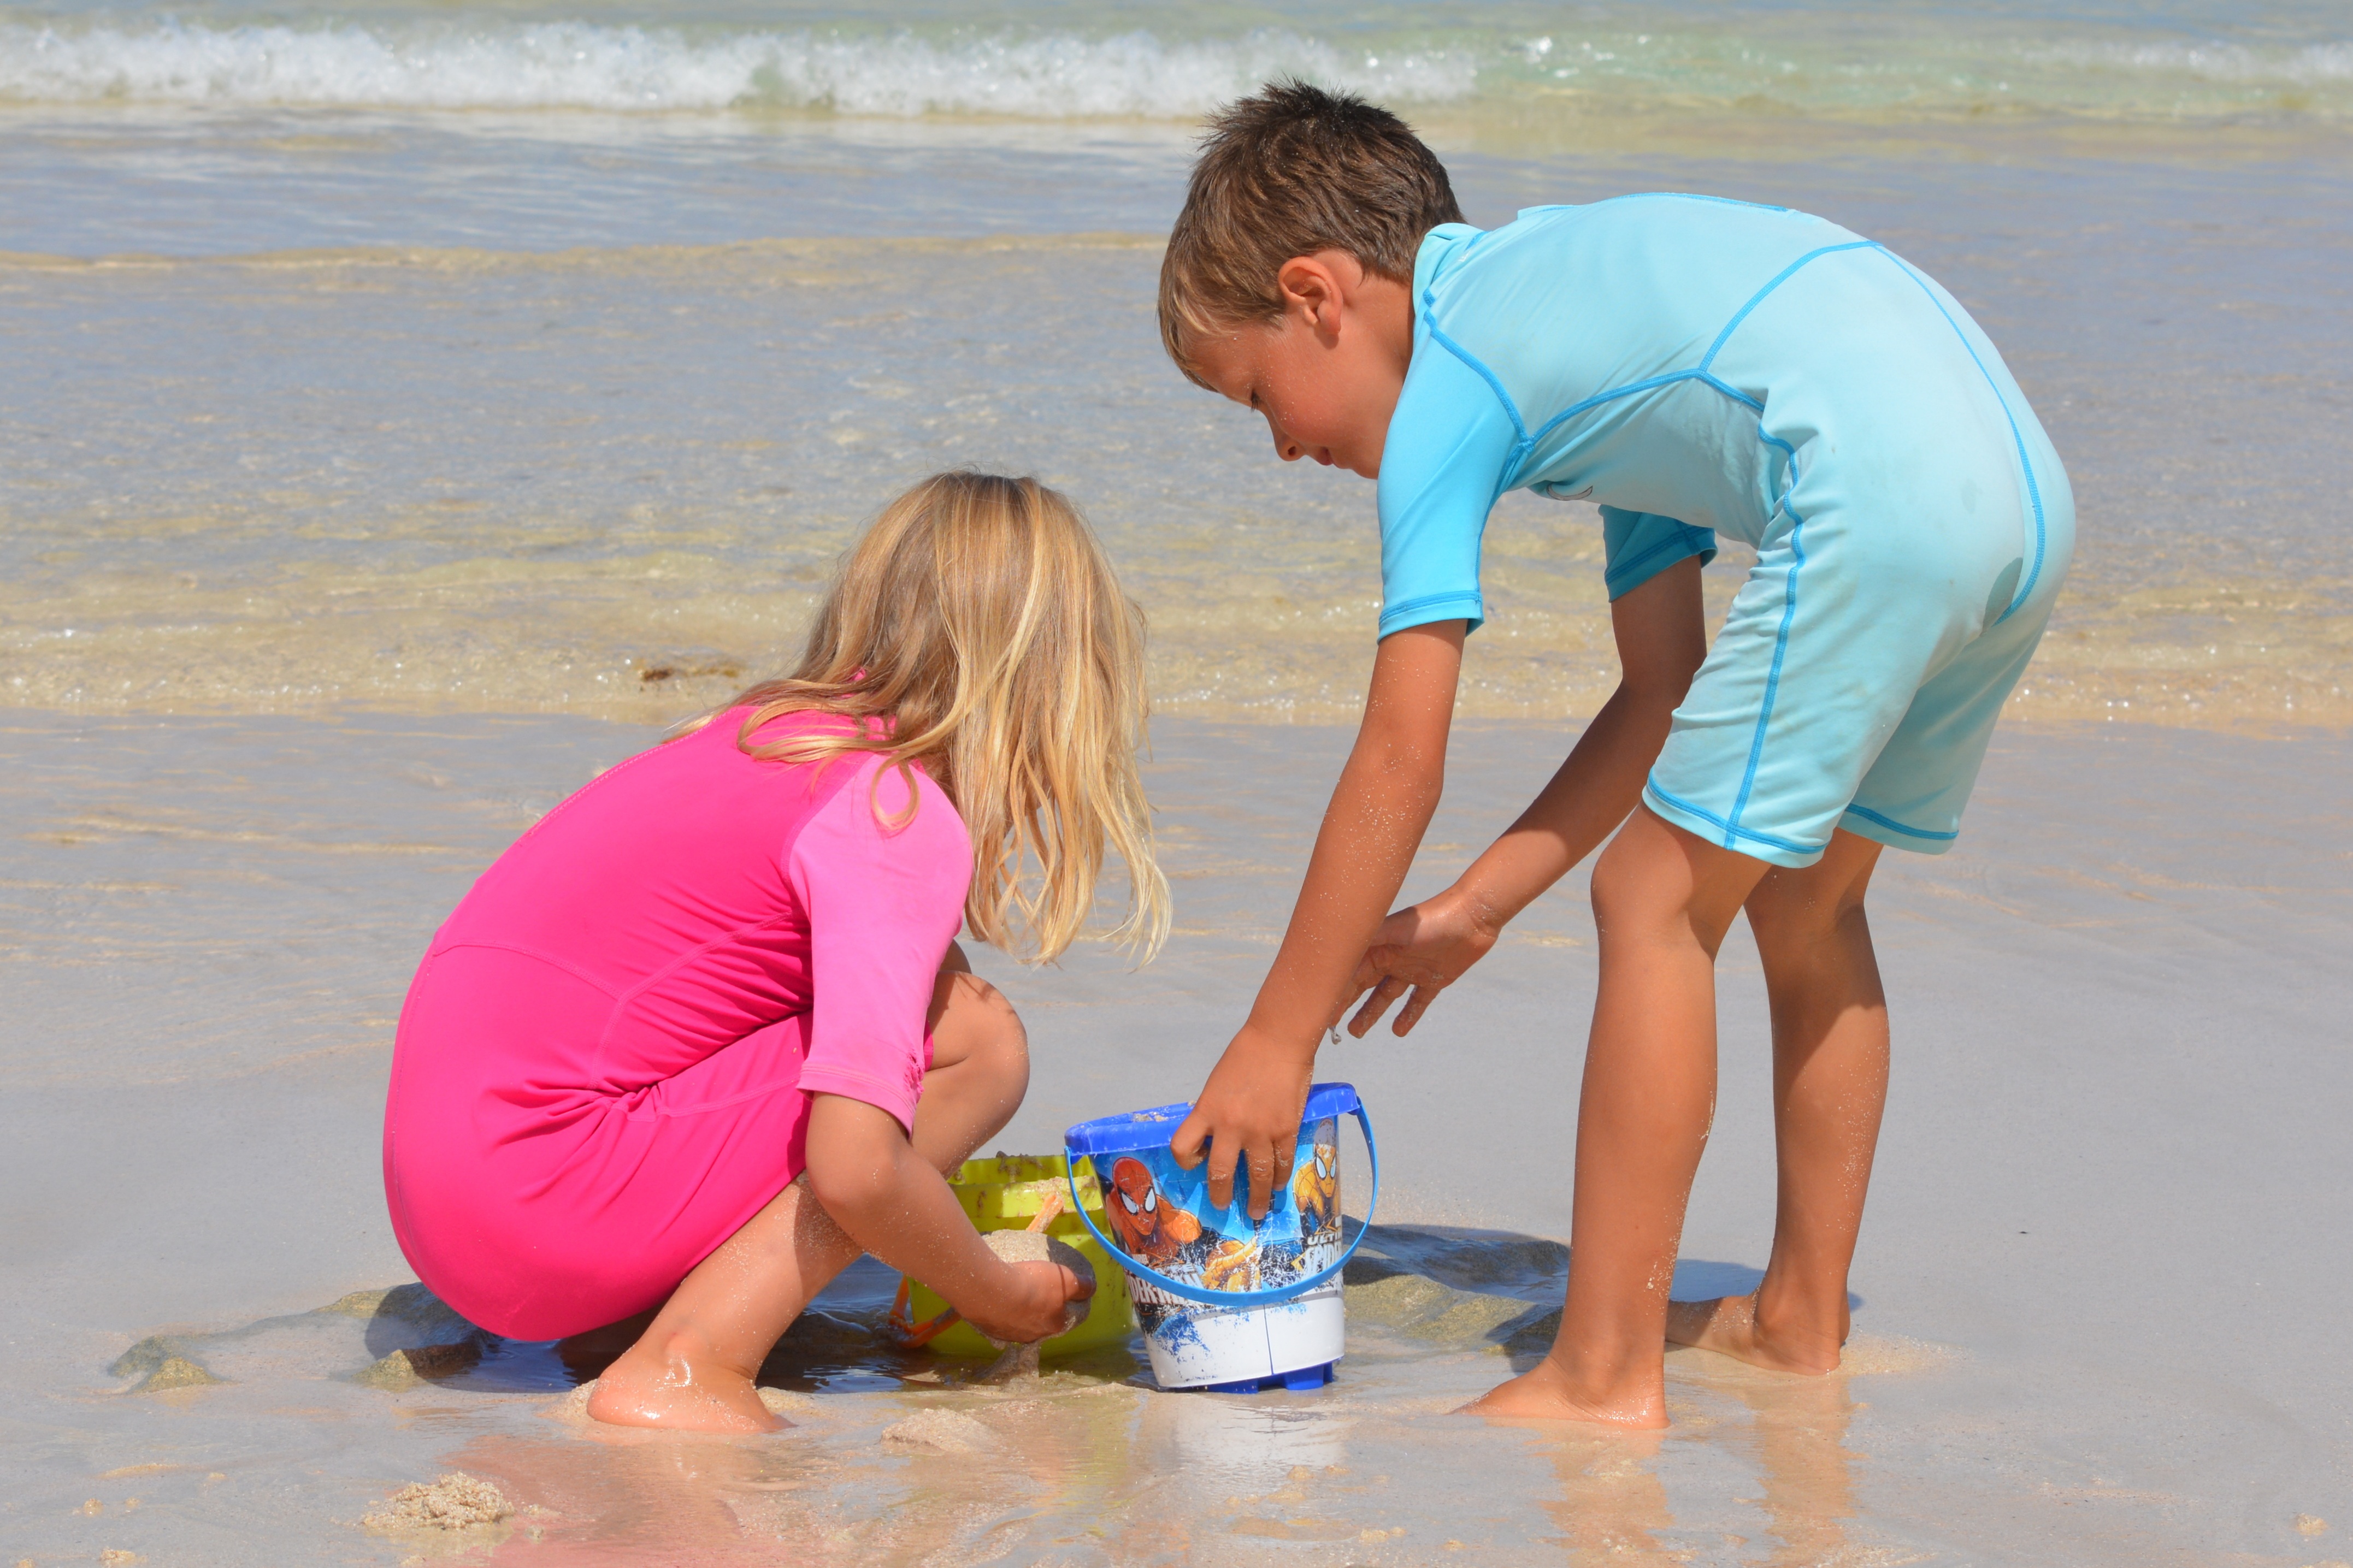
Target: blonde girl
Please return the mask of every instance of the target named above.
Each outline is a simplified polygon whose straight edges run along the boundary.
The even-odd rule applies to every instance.
[[[1043,1338],[1082,1287],[1056,1264],[999,1262],[968,1224],[943,1176],[1007,1123],[1027,1089],[1026,1037],[1005,999],[968,972],[957,931],[1043,961],[1082,930],[1108,851],[1125,862],[1129,900],[1114,938],[1149,952],[1168,919],[1135,763],[1145,721],[1141,618],[1070,502],[1034,481],[963,472],[935,475],[892,503],[844,558],[794,674],[754,688],[692,730],[607,772],[553,811],[490,868],[437,935],[411,988],[398,1031],[384,1141],[386,1188],[396,1235],[422,1281],[470,1321],[508,1337],[546,1341],[660,1309],[595,1390],[589,1413],[606,1422],[721,1431],[774,1429],[752,1378],[776,1341],[827,1281],[864,1251],[923,1281],[987,1334],[1012,1342]]]

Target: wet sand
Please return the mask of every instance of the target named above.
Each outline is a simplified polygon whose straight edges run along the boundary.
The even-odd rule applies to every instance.
[[[1897,1030],[1896,1078],[1861,1258],[1851,1368],[1830,1380],[1776,1378],[1693,1351],[1670,1358],[1672,1431],[1640,1442],[1474,1426],[1444,1414],[1542,1351],[1566,1258],[1568,1131],[1595,954],[1579,879],[1548,898],[1411,1039],[1343,1044],[1320,1069],[1361,1086],[1384,1143],[1383,1210],[1350,1279],[1351,1354],[1329,1390],[1246,1398],[1154,1393],[1138,1356],[1113,1352],[1027,1384],[977,1386],[965,1367],[877,1347],[890,1277],[863,1264],[770,1363],[792,1432],[740,1443],[607,1431],[566,1418],[571,1385],[611,1352],[487,1342],[411,1289],[380,1208],[375,1131],[393,1019],[415,954],[476,870],[537,813],[653,731],[562,717],[125,719],[16,710],[0,727],[0,945],[8,1005],[0,1028],[0,1544],[5,1561],[392,1562],[456,1551],[498,1563],[1505,1563],[2318,1564],[2353,1558],[2353,1394],[2343,1241],[2353,1217],[2346,1019],[2353,998],[2353,739],[2319,731],[2260,739],[2116,724],[2005,733],[1953,855],[1889,858],[1873,905]],[[1038,1071],[1006,1149],[1050,1150],[1071,1121],[1188,1094],[1226,1037],[1272,947],[1344,732],[1164,721],[1152,774],[1179,904],[1170,952],[1139,975],[1095,951],[1037,974],[981,956],[1029,1023]],[[1765,1259],[1772,1209],[1763,1006],[1753,952],[1736,934],[1725,960],[1722,1109],[1685,1234],[1679,1294],[1743,1289]],[[1568,737],[1533,724],[1472,724],[1458,742],[1448,802],[1413,888],[1434,889],[1548,771]],[[515,1512],[456,1531],[363,1527],[400,1489],[456,1471],[492,1482]]]

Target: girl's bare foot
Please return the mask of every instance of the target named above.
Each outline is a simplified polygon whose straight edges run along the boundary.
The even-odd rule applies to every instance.
[[[1759,1325],[1757,1295],[1694,1301],[1669,1303],[1665,1332],[1667,1342],[1705,1349],[1769,1370],[1820,1375],[1838,1369],[1846,1330],[1842,1321],[1834,1338],[1827,1331]]]
[[[1535,1367],[1461,1407],[1457,1413],[1510,1421],[1575,1421],[1628,1429],[1652,1430],[1668,1426],[1662,1385],[1616,1398],[1598,1399],[1583,1396],[1553,1357],[1548,1356]]]
[[[598,1380],[586,1406],[593,1419],[611,1424],[719,1434],[758,1434],[777,1431],[789,1425],[768,1410],[760,1399],[751,1378],[722,1363],[687,1334],[671,1334],[658,1351],[643,1339],[614,1363]]]

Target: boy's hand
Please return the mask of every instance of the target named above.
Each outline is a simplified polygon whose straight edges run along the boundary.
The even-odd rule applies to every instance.
[[[1361,962],[1345,995],[1332,1015],[1334,1027],[1357,997],[1371,992],[1347,1026],[1351,1035],[1361,1039],[1400,995],[1412,991],[1391,1027],[1398,1037],[1409,1033],[1443,988],[1452,984],[1495,945],[1503,922],[1491,917],[1458,888],[1388,916]]]
[[[1007,1344],[1032,1344],[1065,1332],[1071,1303],[1091,1298],[1096,1288],[1093,1282],[1081,1279],[1069,1268],[1047,1260],[1003,1264],[1008,1284],[959,1309],[964,1318],[989,1338]]]
[[[1230,1205],[1236,1167],[1246,1162],[1250,1218],[1261,1221],[1270,1208],[1279,1173],[1289,1174],[1314,1067],[1314,1044],[1303,1054],[1245,1027],[1227,1047],[1190,1112],[1171,1141],[1171,1151],[1182,1167],[1192,1170],[1208,1158],[1208,1199],[1220,1209]]]

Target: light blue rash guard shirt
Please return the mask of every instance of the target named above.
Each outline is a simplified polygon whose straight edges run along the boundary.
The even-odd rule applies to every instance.
[[[1715,363],[1751,303],[1771,290],[1778,274],[1823,251],[1871,243],[1810,215],[1701,196],[1657,195],[1527,210],[1496,231],[1447,224],[1426,236],[1415,265],[1413,359],[1388,433],[1378,486],[1384,594],[1379,635],[1437,620],[1485,618],[1479,580],[1481,538],[1491,508],[1510,489],[1600,503],[1605,536],[1605,584],[1613,600],[1685,556],[1713,557],[1717,532],[1756,544],[1788,486],[1793,446],[1760,418],[1780,379],[1822,375],[1800,341],[1738,355],[1738,366]]]
[[[1886,248],[1804,214],[1696,196],[1651,195],[1530,211],[1493,232],[1445,225],[1426,236],[1416,260],[1412,360],[1390,425],[1378,482],[1385,597],[1380,634],[1441,620],[1481,621],[1480,538],[1495,500],[1513,488],[1601,503],[1608,590],[1613,599],[1726,534],[1758,551],[1648,776],[1643,802],[1657,816],[1725,848],[1791,868],[1819,859],[1836,831],[1931,853],[1953,843],[1994,722],[2038,643],[2072,554],[2073,503],[2063,464],[1997,350],[1956,299]]]

